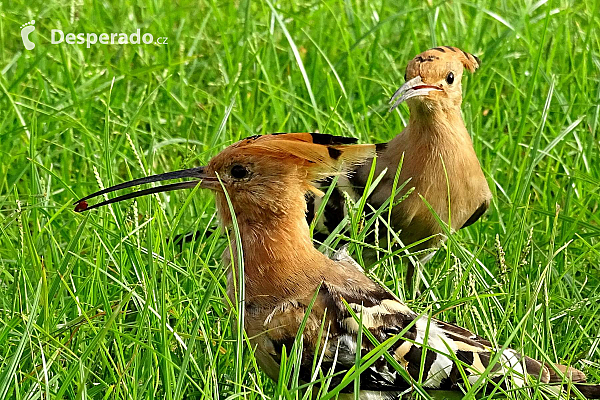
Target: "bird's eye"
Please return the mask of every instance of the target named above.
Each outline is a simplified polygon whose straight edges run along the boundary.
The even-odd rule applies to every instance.
[[[449,72],[446,78],[446,80],[448,84],[452,84],[454,81],[454,76],[453,72]]]
[[[231,167],[230,174],[234,179],[242,179],[248,176],[248,171],[244,166],[237,164],[236,164]]]
[[[405,83],[407,80],[407,75],[405,72],[404,77]]]

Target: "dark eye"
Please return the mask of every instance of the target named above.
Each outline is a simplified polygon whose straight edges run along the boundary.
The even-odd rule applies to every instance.
[[[407,80],[407,75],[405,72],[404,77],[405,83]]]
[[[245,178],[248,174],[248,170],[243,166],[238,164],[236,164],[231,167],[230,174],[234,179],[241,179]]]
[[[454,76],[453,72],[449,72],[446,78],[446,80],[448,84],[452,84],[454,81]]]

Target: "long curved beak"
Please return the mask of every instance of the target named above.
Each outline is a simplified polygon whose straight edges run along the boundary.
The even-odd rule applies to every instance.
[[[416,77],[406,82],[396,91],[390,100],[389,104],[394,103],[390,108],[390,112],[394,110],[398,105],[410,98],[419,96],[423,96],[427,95],[432,91],[437,90],[442,91],[441,87],[426,84],[422,82],[421,76],[416,76]]]
[[[194,168],[186,169],[136,179],[113,186],[96,192],[82,198],[74,203],[76,206],[74,211],[79,212],[90,210],[95,208],[129,199],[151,194],[194,187],[202,182],[217,182],[217,177],[206,176],[205,167],[198,167]],[[87,200],[108,193],[134,186],[155,182],[170,180],[181,178],[198,178],[197,180],[187,181],[169,184],[141,190],[123,195],[89,206],[88,207]]]

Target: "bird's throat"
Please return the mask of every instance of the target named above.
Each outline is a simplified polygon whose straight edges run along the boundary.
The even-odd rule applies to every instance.
[[[469,136],[464,123],[461,113],[460,108],[452,108],[446,109],[438,108],[434,108],[425,112],[419,108],[411,111],[408,125],[406,129],[407,133],[411,135],[420,137],[426,140],[444,139],[452,139]]]
[[[304,211],[287,213],[269,219],[257,222],[238,220],[243,256],[246,292],[246,301],[270,302],[275,301],[279,298],[284,298],[292,293],[305,291],[307,285],[312,284],[315,276],[321,276],[323,272],[318,269],[324,263],[316,261],[323,255],[314,248],[310,237],[309,230]],[[224,262],[229,263],[230,255],[233,257],[230,264],[235,270],[239,265],[236,239],[232,237],[230,241],[230,247],[224,252]],[[228,285],[228,292],[232,290],[232,285]],[[299,264],[307,268],[298,269]]]

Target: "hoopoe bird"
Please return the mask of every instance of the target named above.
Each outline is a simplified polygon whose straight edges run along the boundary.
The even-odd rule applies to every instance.
[[[295,133],[249,137],[228,147],[210,160],[207,166],[155,175],[123,183],[85,197],[77,202],[76,211],[83,211],[135,197],[166,191],[198,186],[214,191],[220,222],[230,228],[235,215],[242,249],[232,237],[222,259],[233,269],[243,256],[245,295],[245,312],[244,325],[260,366],[270,378],[278,379],[282,352],[292,347],[300,327],[305,321],[302,337],[303,352],[300,362],[300,378],[309,383],[320,376],[313,370],[313,362],[326,375],[331,373],[332,384],[340,384],[345,372],[354,367],[358,356],[364,356],[376,346],[366,337],[366,331],[378,342],[391,341],[386,355],[373,360],[360,375],[360,399],[388,399],[410,389],[415,381],[421,381],[422,387],[433,389],[457,389],[465,378],[473,384],[484,371],[494,380],[511,387],[526,385],[529,374],[544,383],[561,381],[568,377],[581,392],[592,398],[600,395],[599,385],[584,385],[585,375],[574,368],[546,364],[520,354],[516,350],[495,348],[491,342],[455,325],[412,311],[387,289],[367,277],[361,268],[347,253],[338,252],[332,260],[313,247],[306,216],[306,192],[320,193],[314,183],[326,176],[345,173],[375,153],[375,145],[350,145],[348,139],[322,134]],[[195,180],[173,183],[123,195],[88,206],[87,199],[132,186],[183,177],[196,178]],[[236,285],[241,284],[229,272],[227,294],[234,302]],[[343,396],[354,396],[351,384],[343,389]],[[365,332],[358,346],[358,332]]]
[[[405,129],[388,143],[377,145],[376,177],[387,167],[385,175],[374,190],[368,201],[374,209],[380,208],[391,196],[398,167],[402,160],[397,186],[409,181],[395,198],[399,198],[414,188],[407,198],[393,206],[391,214],[392,229],[399,231],[399,239],[407,246],[425,239],[431,238],[411,248],[411,252],[439,247],[445,231],[427,205],[454,231],[469,226],[478,220],[487,211],[492,196],[461,114],[462,92],[461,82],[464,69],[473,72],[481,65],[478,58],[455,47],[443,46],[428,50],[414,57],[406,66],[405,83],[393,94],[391,111],[403,102],[407,102],[410,112],[409,122]],[[354,200],[362,196],[372,165],[370,161],[358,166],[349,178],[349,182],[340,179],[324,209],[322,220],[316,224],[316,231],[327,236],[345,217],[345,200],[340,191],[346,191]],[[309,218],[315,215],[320,206],[320,200],[309,201]],[[406,280],[409,288],[413,280],[414,266],[409,263]]]

